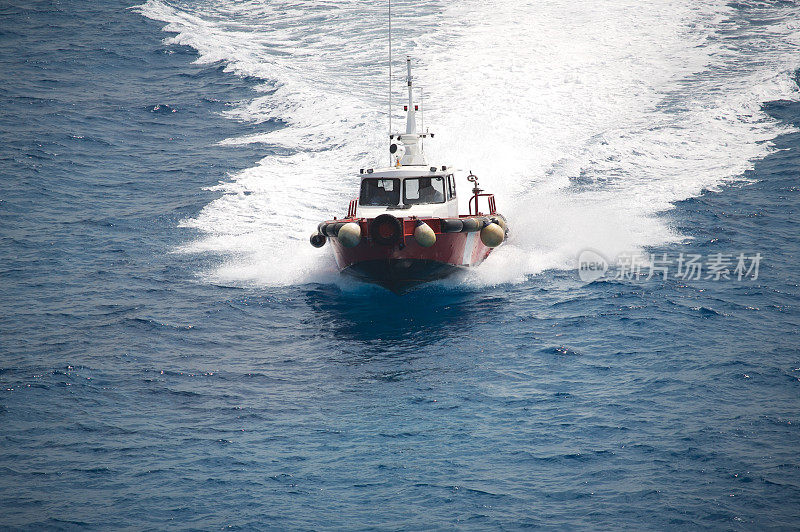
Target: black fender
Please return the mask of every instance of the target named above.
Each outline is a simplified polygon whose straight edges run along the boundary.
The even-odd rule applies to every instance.
[[[329,237],[337,237],[339,231],[344,224],[345,223],[326,223],[322,222],[318,227],[318,232],[323,235]]]
[[[327,239],[324,235],[318,232],[310,236],[310,241],[311,245],[316,248],[321,248],[326,243]]]
[[[403,236],[403,226],[399,219],[390,214],[381,214],[371,221],[369,229],[369,233],[373,243],[379,245],[385,245],[390,246],[395,244],[401,240]]]
[[[463,223],[461,219],[441,219],[441,233],[457,233],[463,231]]]
[[[463,226],[461,232],[475,232],[480,231],[483,227],[483,218],[463,218],[461,220]]]

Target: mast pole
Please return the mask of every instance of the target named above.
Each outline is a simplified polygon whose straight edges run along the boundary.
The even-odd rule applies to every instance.
[[[389,135],[392,136],[392,54],[391,31],[391,0],[388,0],[388,34],[389,56],[389,95],[388,102],[389,124]],[[392,157],[390,153],[390,166],[391,164]]]
[[[407,75],[408,97],[407,115],[406,134],[416,134],[417,132],[415,117],[415,110],[413,102],[413,94],[411,68],[411,61],[410,57],[407,57]]]

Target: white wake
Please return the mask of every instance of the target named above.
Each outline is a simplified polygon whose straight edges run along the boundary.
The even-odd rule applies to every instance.
[[[548,268],[571,268],[579,251],[590,247],[608,256],[682,239],[670,226],[668,212],[675,203],[737,179],[771,148],[770,140],[790,130],[760,111],[763,101],[799,98],[792,76],[800,37],[799,7],[761,2],[737,10],[724,1],[663,0],[580,3],[564,0],[517,2],[393,2],[394,55],[410,54],[416,62],[415,79],[424,88],[425,125],[437,134],[425,147],[432,161],[474,171],[510,220],[513,238],[467,278],[469,283],[517,282]],[[224,266],[204,274],[218,283],[277,285],[332,280],[335,267],[329,249],[313,250],[306,240],[321,219],[343,215],[358,186],[357,169],[386,164],[387,86],[386,5],[364,0],[312,2],[237,2],[230,0],[191,4],[150,0],[138,9],[148,18],[166,22],[167,43],[192,46],[200,63],[223,62],[232,74],[262,79],[261,92],[228,113],[231,119],[261,122],[276,119],[287,123],[280,131],[221,140],[229,144],[262,143],[267,154],[256,166],[226,177],[214,188],[223,194],[182,225],[199,229],[204,235],[181,251],[217,253],[225,258]],[[395,112],[398,125],[402,85],[397,82]],[[402,74],[402,55],[394,67]],[[461,182],[462,200],[469,188]]]

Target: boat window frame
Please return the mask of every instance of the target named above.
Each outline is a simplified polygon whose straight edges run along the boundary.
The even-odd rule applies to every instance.
[[[447,199],[447,187],[445,181],[445,176],[438,175],[436,176],[417,176],[404,178],[402,186],[402,199],[404,205],[425,205],[446,203]],[[428,179],[432,180],[436,179],[441,180],[442,186],[441,191],[442,197],[442,201],[423,201],[411,199],[411,200],[407,197],[406,186],[407,182],[411,180],[420,180],[423,179]],[[418,192],[419,190],[419,184],[418,186]]]
[[[392,177],[364,177],[361,181],[359,193],[359,205],[366,207],[393,207],[401,204],[402,196],[402,183],[400,178]],[[386,202],[384,203],[364,203],[365,194],[365,190],[364,186],[367,181],[391,181],[396,188],[386,194],[396,194],[396,198],[389,198],[392,199],[396,199],[395,203]]]
[[[454,178],[453,174],[449,174],[447,177],[448,185],[448,190],[449,192],[448,199],[452,199],[456,197],[456,190]]]

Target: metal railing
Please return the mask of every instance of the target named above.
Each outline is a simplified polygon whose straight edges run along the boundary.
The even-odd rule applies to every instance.
[[[485,193],[475,193],[469,201],[469,209],[470,215],[476,215],[481,214],[479,211],[479,197],[486,197],[487,199],[489,210],[489,214],[496,214],[496,206],[495,199],[493,194]]]
[[[357,210],[358,203],[358,199],[354,199],[350,201],[348,209],[347,218],[351,218],[355,217]]]

